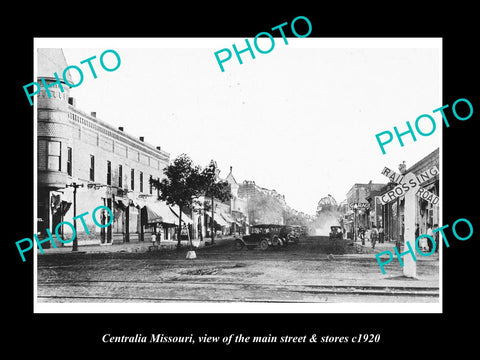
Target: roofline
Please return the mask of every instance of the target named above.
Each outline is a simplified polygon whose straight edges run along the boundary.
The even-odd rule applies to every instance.
[[[437,147],[437,148],[421,159],[419,160],[413,165],[406,170],[406,172],[410,172],[421,164],[423,162],[427,159],[431,157],[435,157],[434,153],[439,153],[439,147]]]
[[[159,150],[153,145],[146,142],[142,141],[138,138],[137,138],[132,135],[118,129],[114,127],[105,121],[93,116],[78,108],[70,104],[68,104],[69,109],[78,113],[92,121],[104,127],[118,135],[126,138],[131,141],[133,141],[138,145],[145,147],[161,155],[170,159],[170,153],[163,150]]]

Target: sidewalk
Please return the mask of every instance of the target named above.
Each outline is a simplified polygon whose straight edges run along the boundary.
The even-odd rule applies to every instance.
[[[395,242],[391,242],[387,241],[383,243],[376,242],[375,247],[376,248],[372,248],[372,244],[369,240],[365,239],[365,245],[362,245],[362,241],[359,239],[356,240],[358,241],[353,243],[356,248],[358,249],[358,253],[365,254],[375,254],[380,253],[384,251],[389,251],[394,253]],[[423,256],[416,251],[415,250],[415,254],[418,254],[417,258],[434,260],[438,260],[438,256],[439,256],[438,252],[434,252],[431,256]]]
[[[391,251],[395,245],[395,242],[388,242],[380,243],[377,241],[375,245],[375,248],[372,248],[372,244],[369,240],[365,239],[365,245],[362,245],[362,241],[361,239],[357,239],[357,241],[352,243],[357,249],[359,253],[372,254],[377,253],[388,250]]]
[[[149,241],[144,241],[140,242],[133,242],[116,244],[100,245],[102,244],[86,245],[79,244],[77,253],[96,253],[119,252],[146,252],[151,251],[150,248],[153,244]],[[39,250],[37,250],[37,255],[44,255],[64,253],[72,253],[72,246],[63,246],[61,247],[44,249],[44,254],[41,254]],[[155,244],[159,247],[154,251],[169,250],[175,250],[177,246],[177,240],[162,240],[160,244]],[[195,248],[201,248],[205,247],[207,243],[211,242],[211,238],[205,238],[204,241],[196,240],[191,240]],[[233,235],[215,239],[215,244],[220,244],[234,239]],[[181,246],[186,249],[189,245],[189,240],[181,240]]]

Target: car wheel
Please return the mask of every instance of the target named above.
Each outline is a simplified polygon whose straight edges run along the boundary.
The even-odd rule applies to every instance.
[[[264,251],[268,249],[269,243],[268,245],[268,240],[266,239],[262,239],[260,242],[260,249]]]
[[[240,250],[244,247],[244,243],[240,240],[238,238],[235,242],[234,246],[236,250]]]
[[[272,239],[272,245],[276,247],[277,247],[282,245],[280,238],[278,236],[274,236]]]

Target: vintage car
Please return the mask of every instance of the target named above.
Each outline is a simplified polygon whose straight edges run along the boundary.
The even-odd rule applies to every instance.
[[[276,245],[282,246],[286,246],[290,243],[298,243],[301,235],[302,235],[301,228],[300,226],[294,225],[288,225],[286,226],[281,226],[280,229],[278,236],[279,238],[279,243],[273,244]]]
[[[245,235],[240,238],[235,238],[235,249],[239,250],[246,246],[248,250],[258,247],[262,250],[267,250],[271,246],[275,247],[282,246],[287,243],[285,239],[287,238],[288,233],[286,229],[286,226],[273,224],[262,224],[258,225],[255,225],[250,228],[250,235]]]
[[[288,242],[291,242],[298,243],[301,236],[305,235],[303,227],[299,225],[289,225],[291,226],[287,226],[287,236]]]
[[[341,240],[343,237],[342,228],[339,226],[330,226],[331,230],[329,234],[329,239],[332,240]]]

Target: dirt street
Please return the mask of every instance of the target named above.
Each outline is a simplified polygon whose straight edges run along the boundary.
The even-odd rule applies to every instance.
[[[402,277],[402,270],[398,262],[386,266],[387,275],[383,275],[373,254],[356,254],[352,246],[345,242],[335,249],[330,246],[327,238],[306,239],[299,244],[292,244],[285,248],[263,250],[235,250],[232,241],[221,241],[215,246],[196,249],[197,259],[185,259],[187,249],[163,251],[85,253],[73,254],[69,252],[38,256],[38,302],[202,302],[438,302],[438,259],[423,259],[417,262],[419,279],[410,279]]]

